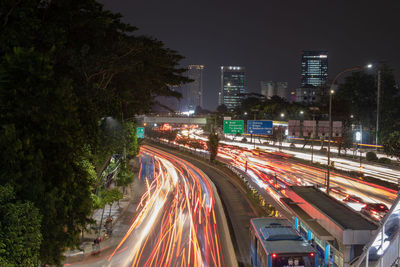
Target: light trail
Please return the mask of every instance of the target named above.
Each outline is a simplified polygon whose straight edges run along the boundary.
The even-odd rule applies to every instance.
[[[361,172],[365,175],[378,179],[396,184],[400,184],[400,171],[386,167],[378,166],[364,162],[362,162],[361,167],[359,162],[350,160],[343,158],[331,156],[331,160],[334,164],[335,168],[340,170],[357,172]],[[299,152],[286,149],[290,147],[290,143],[284,143],[282,148],[264,145],[257,142],[257,147],[269,152],[280,153],[282,152],[297,158],[309,161],[311,161],[311,156],[310,152]],[[248,144],[232,140],[233,141],[221,141],[220,144],[230,145],[240,147],[251,150],[256,146],[254,144]],[[313,161],[322,164],[327,164],[327,157],[322,155],[314,154],[313,157]],[[199,135],[193,135],[194,138],[206,141],[208,139]],[[314,146],[315,151],[318,151],[318,146]],[[331,148],[332,152],[335,150]]]
[[[225,147],[221,146],[219,150],[218,156],[236,168],[245,171],[246,162],[247,160],[247,173],[251,178],[259,187],[268,191],[270,195],[276,199],[280,197],[284,196],[285,188],[291,185],[315,185],[323,187],[325,184],[325,170],[304,164],[291,161],[281,157],[277,157],[268,153],[260,153],[256,151],[246,151],[241,148],[229,146]],[[390,207],[396,196],[397,191],[363,181],[333,172],[331,174],[331,195],[341,200],[348,195],[353,195],[361,197],[365,203],[383,203]],[[352,203],[346,203],[351,207],[358,211],[365,205],[355,205]]]
[[[107,260],[109,266],[224,266],[224,262],[214,208],[215,199],[212,187],[203,173],[191,164],[160,150],[147,146],[142,146],[140,154],[140,178],[147,182],[147,190],[143,195],[138,207],[139,211],[129,230]]]
[[[331,159],[334,163],[335,168],[346,171],[362,172],[365,175],[373,177],[378,179],[396,184],[400,183],[400,171],[384,167],[366,163],[364,162],[361,164],[362,168],[360,168],[360,164],[359,162],[337,157],[333,156],[332,155]],[[300,152],[284,149],[279,150],[289,155],[291,155],[297,158],[307,160],[311,160],[311,153]],[[253,149],[255,145],[232,141],[221,141],[222,144],[231,145],[240,147],[248,149]],[[314,154],[313,157],[313,161],[322,164],[327,164],[327,158],[328,157]],[[268,146],[257,144],[257,148],[258,147],[266,151],[273,152],[278,151],[279,147],[272,148]],[[203,137],[196,137],[203,140]]]

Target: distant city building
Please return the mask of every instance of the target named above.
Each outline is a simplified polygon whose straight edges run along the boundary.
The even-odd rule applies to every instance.
[[[318,102],[321,96],[322,90],[314,86],[310,85],[305,87],[297,88],[295,94],[295,101],[309,104],[311,103]]]
[[[231,111],[240,106],[245,93],[246,93],[246,72],[245,67],[237,66],[221,66],[221,83],[220,100],[221,98],[220,104],[223,104]]]
[[[197,106],[203,107],[203,75],[204,65],[189,65],[186,74],[188,78],[194,80],[193,82],[186,84],[182,87],[182,91],[181,110],[182,112],[186,111],[195,110]]]
[[[328,51],[302,51],[301,68],[301,87],[306,87],[310,85],[317,87],[326,84],[328,77]]]
[[[261,94],[267,98],[269,99],[270,98],[275,95],[285,99],[287,99],[287,91],[288,83],[286,82],[277,82],[271,81],[265,82],[267,81],[261,81]]]

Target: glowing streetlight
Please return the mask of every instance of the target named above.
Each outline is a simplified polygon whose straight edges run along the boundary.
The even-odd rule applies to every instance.
[[[283,118],[285,115],[286,114],[282,113],[279,115]]]
[[[329,131],[328,150],[328,154],[327,165],[328,163],[327,170],[327,177],[326,190],[327,194],[329,194],[330,186],[330,163],[331,165],[330,156],[330,148],[332,136],[332,98],[335,91],[334,90],[334,86],[336,82],[337,79],[344,73],[354,71],[358,71],[362,70],[366,68],[371,68],[373,64],[369,64],[365,66],[360,66],[352,67],[344,69],[337,74],[334,78],[330,86],[329,103]]]

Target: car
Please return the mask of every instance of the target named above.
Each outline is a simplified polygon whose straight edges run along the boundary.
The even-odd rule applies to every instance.
[[[364,214],[373,218],[374,219],[379,220],[383,218],[387,213],[389,210],[387,206],[385,204],[381,203],[368,203],[362,208],[360,212]]]
[[[352,195],[348,195],[341,201],[348,203],[364,203],[364,201],[359,197]]]

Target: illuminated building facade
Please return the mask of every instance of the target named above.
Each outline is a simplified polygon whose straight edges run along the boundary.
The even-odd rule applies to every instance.
[[[221,66],[221,79],[220,104],[223,104],[231,111],[240,106],[245,93],[246,93],[246,72],[245,67],[239,66]]]
[[[262,81],[260,82],[261,86],[261,94],[267,98],[269,99],[273,96],[278,96],[282,98],[287,99],[287,93],[288,83],[286,82],[277,82],[271,81],[265,82],[267,81]]]
[[[328,77],[328,51],[302,51],[301,68],[301,87],[306,87],[310,85],[317,87],[324,85],[327,81]]]
[[[186,74],[188,78],[193,80],[193,82],[184,85],[182,89],[182,94],[183,98],[181,102],[181,111],[186,111],[195,110],[197,106],[203,107],[203,75],[204,65],[189,65]]]

